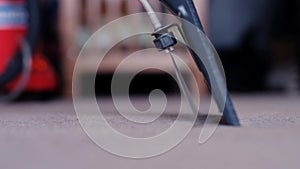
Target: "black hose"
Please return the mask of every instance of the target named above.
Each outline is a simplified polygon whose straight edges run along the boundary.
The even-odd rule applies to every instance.
[[[204,30],[197,12],[193,2],[193,0],[160,0],[172,13],[194,25],[204,33]],[[223,113],[223,119],[224,123],[229,125],[236,126],[240,126],[239,120],[233,105],[230,96],[227,90],[224,97],[222,94],[222,89],[218,84],[217,86],[217,92],[212,94],[216,94],[213,96],[217,103],[219,108]],[[214,73],[211,75],[215,77],[209,77],[208,71],[203,62],[197,54],[193,50],[189,50],[197,66],[204,76],[208,87],[211,93],[211,80],[213,80],[217,85],[219,81],[222,81],[222,75],[218,73]],[[183,21],[183,31],[191,46],[192,47],[197,48],[198,41],[201,41],[197,37],[201,38],[201,34],[196,29],[190,29],[190,25]],[[213,59],[215,58],[207,55],[207,60],[209,60],[213,65],[217,65],[217,60]],[[182,14],[179,8],[182,7],[186,10],[187,14]],[[210,69],[218,69],[218,67],[210,67]],[[210,72],[216,72],[215,70]]]

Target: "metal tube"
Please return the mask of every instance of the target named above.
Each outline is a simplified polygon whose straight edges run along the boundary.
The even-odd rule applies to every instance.
[[[155,29],[158,29],[162,27],[162,25],[159,20],[155,13],[155,12],[152,7],[148,1],[149,0],[139,0],[140,2],[143,6],[147,12],[150,18],[152,23],[153,23]]]

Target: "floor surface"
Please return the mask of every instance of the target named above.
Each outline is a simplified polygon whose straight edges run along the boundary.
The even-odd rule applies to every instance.
[[[94,169],[98,168],[117,169],[132,169],[136,168],[151,169],[197,169],[201,168],[224,169],[300,169],[300,163],[300,96],[270,95],[235,95],[233,99],[242,124],[239,128],[224,126],[220,126],[208,142],[202,145],[197,143],[201,127],[201,120],[196,123],[191,132],[182,143],[167,153],[153,158],[138,160],[128,159],[115,156],[101,149],[89,139],[80,126],[71,100],[60,100],[48,102],[32,102],[4,104],[0,103],[0,169],[51,169],[55,168],[68,169]],[[168,127],[177,116],[171,112],[172,107],[176,107],[176,102],[171,102],[169,114],[164,116],[148,127],[140,128],[123,121],[114,110],[110,101],[104,98],[98,98],[105,104],[106,117],[117,129],[128,134],[154,134]]]

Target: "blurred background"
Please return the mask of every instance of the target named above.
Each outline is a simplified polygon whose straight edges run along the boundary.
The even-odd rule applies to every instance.
[[[300,2],[295,0],[194,0],[208,36],[216,48],[223,63],[227,79],[227,84],[230,91],[242,93],[277,92],[292,94],[299,92],[300,60]],[[18,99],[48,100],[48,99],[71,96],[72,74],[75,62],[81,48],[89,37],[103,25],[122,16],[144,11],[138,1],[126,0],[43,0],[35,1],[31,8],[35,11],[30,13],[26,20],[26,1],[18,0],[0,0],[0,56],[1,60],[0,67],[0,78],[11,67],[7,65],[19,63],[17,57],[21,50],[19,41],[31,30],[35,40],[31,43],[33,50],[30,76]],[[150,38],[148,41],[130,40],[115,47],[113,53],[108,54],[112,58],[109,62],[107,68],[96,83],[96,94],[105,96],[110,90],[110,81],[113,72],[109,66],[119,63],[121,59],[134,51],[152,45]],[[134,85],[134,93],[142,93],[148,88],[152,81],[156,80],[155,88],[162,88],[171,93],[178,90],[173,80],[162,72],[154,72],[138,78]],[[5,79],[0,83],[1,95],[6,95],[14,91],[20,80],[20,73],[16,73],[12,78]],[[156,0],[150,0],[157,12],[167,12],[165,8]],[[84,86],[86,76],[89,76],[88,65],[93,60],[87,59],[86,68],[83,68],[82,86]],[[107,34],[107,40],[100,42],[105,47],[107,43],[114,35]],[[200,90],[205,91],[204,83]],[[23,67],[19,65],[14,67]]]

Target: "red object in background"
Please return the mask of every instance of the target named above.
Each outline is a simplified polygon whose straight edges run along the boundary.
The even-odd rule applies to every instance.
[[[51,91],[56,89],[57,87],[57,81],[55,73],[52,67],[48,61],[46,60],[44,56],[39,53],[38,53],[34,55],[32,61],[32,66],[31,75],[27,87],[26,85],[26,90],[29,91],[45,91],[43,90]]]
[[[28,14],[25,7],[25,0],[0,0],[0,75],[5,71],[7,66],[9,62],[14,56],[19,47],[19,43],[21,39],[25,37],[27,29]],[[32,64],[30,77],[25,89],[26,92],[36,92],[53,91],[58,88],[57,78],[55,73],[51,65],[43,55],[39,52],[32,56]],[[6,90],[11,91],[17,85],[19,81],[19,77],[16,77],[13,81],[8,84]]]
[[[6,68],[8,63],[14,55],[16,53],[17,47],[18,49],[20,39],[24,37],[26,32],[27,26],[27,17],[25,8],[25,4],[24,0],[0,0],[0,55],[0,74],[2,74]]]
[[[31,72],[29,80],[25,88],[26,93],[27,92],[35,92],[54,91],[58,88],[57,77],[52,67],[48,61],[46,60],[44,56],[39,53],[33,55],[32,62]],[[17,78],[7,85],[7,90],[11,90],[18,84],[19,80],[20,77]]]
[[[6,68],[6,67],[8,63],[12,58],[15,54],[18,48],[19,44],[19,40],[24,37],[26,30],[25,32],[25,28],[20,28],[18,29],[10,30],[6,30],[0,29],[0,49],[1,47],[0,54],[0,74],[2,74]]]

